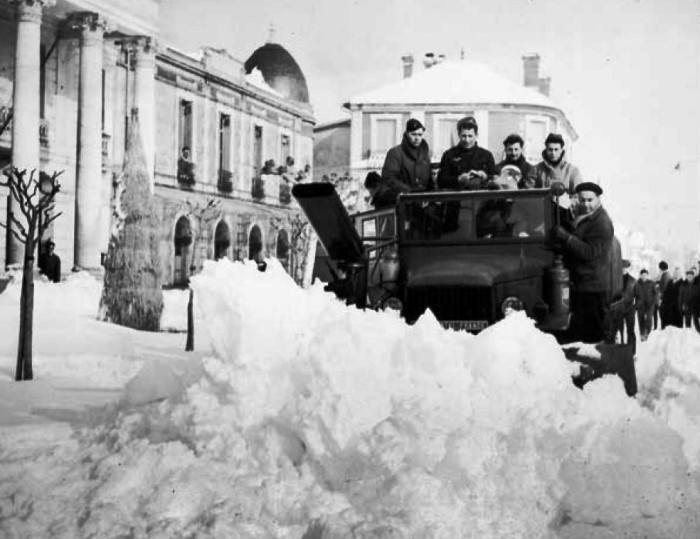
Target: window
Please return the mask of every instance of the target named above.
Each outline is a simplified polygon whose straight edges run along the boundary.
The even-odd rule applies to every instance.
[[[263,164],[262,159],[263,127],[258,125],[257,124],[254,128],[253,155],[253,165],[255,169],[255,174],[260,173]]]
[[[387,151],[397,143],[398,136],[397,138],[398,123],[396,119],[377,119],[375,125],[376,132],[374,150],[382,152]]]
[[[224,114],[220,114],[219,121],[219,170],[224,171],[231,171],[231,120],[230,115]]]
[[[193,119],[192,115],[193,111],[193,105],[192,101],[182,100],[180,102],[179,115],[179,151],[181,155],[186,148],[190,159],[192,154]]]
[[[546,118],[543,117],[539,118],[528,118],[527,121],[525,148],[526,159],[532,163],[537,163],[541,161],[541,153],[544,146],[544,141],[548,132],[548,122]]]
[[[286,164],[287,157],[291,156],[290,143],[290,135],[282,134],[280,141],[280,164]]]

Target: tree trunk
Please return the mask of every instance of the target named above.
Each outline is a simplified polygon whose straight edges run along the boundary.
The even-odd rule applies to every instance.
[[[32,355],[33,349],[32,345],[33,337],[33,311],[34,289],[33,275],[34,263],[33,251],[34,249],[33,241],[29,240],[25,245],[25,257],[24,261],[20,303],[20,313],[19,336],[15,381],[29,380],[33,380]]]
[[[192,287],[189,290],[189,297],[187,309],[187,338],[185,351],[194,351],[194,324],[193,303],[194,293]]]

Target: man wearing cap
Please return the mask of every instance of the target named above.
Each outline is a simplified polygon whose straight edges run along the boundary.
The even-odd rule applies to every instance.
[[[401,144],[390,149],[387,153],[381,175],[382,181],[392,194],[392,204],[396,202],[396,197],[401,193],[432,190],[430,152],[428,144],[423,138],[425,130],[421,122],[413,118],[408,120]]]
[[[572,312],[571,333],[583,342],[597,342],[605,339],[608,328],[608,308],[611,292],[610,266],[614,231],[612,222],[601,202],[602,187],[589,181],[576,185],[575,191],[578,195],[578,211],[570,231],[560,226],[552,227],[551,237],[556,247],[563,252],[566,265],[571,273],[572,288],[571,297]]]
[[[58,283],[61,279],[61,261],[58,255],[56,255],[54,251],[55,247],[55,243],[50,239],[46,244],[46,251],[40,258],[39,265],[40,273],[45,275],[51,282]]]
[[[532,188],[549,188],[553,182],[562,182],[570,195],[575,192],[575,187],[583,181],[580,173],[577,167],[567,161],[564,148],[565,143],[563,138],[560,134],[550,133],[545,140],[545,148],[542,153],[542,161],[531,169],[529,175],[525,181],[525,187]]]
[[[518,168],[520,172],[520,188],[525,187],[521,183],[530,176],[532,166],[525,158],[522,152],[524,144],[522,137],[518,133],[514,133],[507,136],[503,142],[505,158],[501,162],[496,165],[496,171],[500,176],[505,166],[514,166]]]
[[[641,340],[645,341],[652,329],[653,312],[657,299],[658,292],[653,281],[649,279],[647,269],[642,269],[639,274],[639,278],[634,288],[635,304],[637,312]]]
[[[457,130],[459,138],[458,144],[444,152],[441,160],[438,178],[438,188],[456,190],[470,189],[486,189],[489,182],[497,176],[495,161],[491,152],[484,148],[479,147],[477,142],[478,134],[478,126],[476,120],[472,117],[466,117],[459,120],[457,124]]]

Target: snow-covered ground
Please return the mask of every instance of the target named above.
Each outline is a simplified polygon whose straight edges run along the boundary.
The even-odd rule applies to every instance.
[[[348,308],[318,287],[300,290],[274,260],[263,274],[252,265],[223,261],[208,264],[194,282],[197,314],[196,353],[184,353],[184,333],[142,333],[95,320],[101,285],[87,276],[74,276],[59,285],[36,283],[34,382],[13,382],[20,284],[12,283],[0,298],[0,538],[204,537],[231,538],[643,538],[700,538],[700,337],[691,330],[668,329],[639,344],[637,367],[640,391],[636,399],[627,398],[617,377],[606,377],[578,390],[569,382],[572,369],[552,337],[538,332],[527,318],[516,314],[476,336],[443,329],[429,314],[409,328],[393,313],[362,312]],[[184,329],[186,292],[168,291],[163,328]]]

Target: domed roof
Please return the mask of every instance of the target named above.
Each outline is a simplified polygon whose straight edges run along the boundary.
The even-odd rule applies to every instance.
[[[250,74],[255,68],[259,69],[266,83],[286,98],[304,103],[309,103],[309,98],[306,80],[298,64],[287,50],[279,44],[269,42],[253,52],[244,65],[246,74]]]

